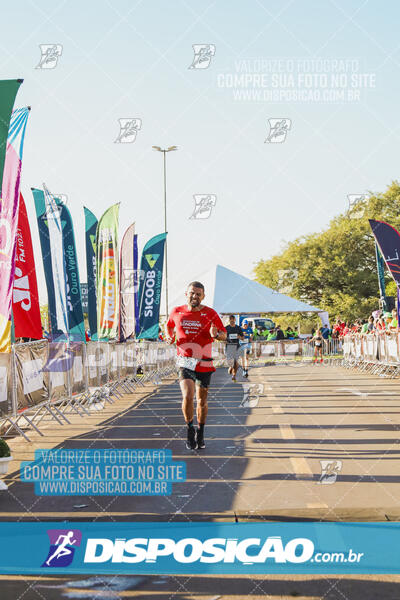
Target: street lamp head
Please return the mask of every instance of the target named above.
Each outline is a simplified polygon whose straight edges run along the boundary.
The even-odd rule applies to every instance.
[[[174,151],[178,150],[178,147],[174,145],[175,146],[171,146],[166,149],[162,149],[161,147],[157,146],[152,146],[153,149],[162,152],[167,152]]]

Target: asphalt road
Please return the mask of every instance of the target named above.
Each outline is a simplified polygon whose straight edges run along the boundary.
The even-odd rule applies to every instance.
[[[86,419],[72,417],[70,426],[47,426],[45,440],[32,434],[32,445],[18,438],[12,444],[14,462],[7,480],[11,487],[0,495],[0,520],[74,520],[167,521],[330,520],[367,521],[398,520],[400,515],[399,435],[400,419],[400,401],[398,381],[346,371],[341,366],[300,364],[296,366],[285,365],[252,368],[248,382],[240,377],[234,384],[224,369],[218,369],[211,386],[205,450],[187,451],[184,443],[186,431],[181,414],[179,386],[173,379],[158,388],[148,387],[145,393],[138,391]],[[319,577],[267,576],[263,578],[229,577],[170,577],[118,577],[106,583],[92,577],[51,578],[47,579],[4,577],[0,585],[7,598],[16,597],[25,590],[24,598],[91,598],[98,597],[243,598],[290,598],[396,598],[400,597],[397,576],[345,577]],[[34,495],[33,484],[19,482],[19,461],[31,458],[33,449],[41,447],[84,448],[170,448],[175,460],[187,462],[187,481],[174,485],[171,497],[41,497]]]

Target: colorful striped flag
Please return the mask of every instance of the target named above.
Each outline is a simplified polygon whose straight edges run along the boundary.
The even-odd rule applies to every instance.
[[[15,265],[16,236],[18,224],[18,212],[23,149],[26,126],[30,108],[23,108],[13,111],[9,128],[1,191],[0,218],[0,346],[0,352],[9,352],[11,348],[11,323],[12,291],[14,279]]]

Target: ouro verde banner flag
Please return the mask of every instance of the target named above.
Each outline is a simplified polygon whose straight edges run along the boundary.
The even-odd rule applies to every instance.
[[[97,314],[96,291],[96,274],[97,270],[96,265],[96,234],[98,222],[96,217],[88,208],[84,207],[85,221],[86,260],[87,272],[88,300],[88,317],[91,340],[97,340]]]
[[[140,269],[141,273],[141,277],[139,295],[139,315],[140,331],[138,337],[140,339],[158,339],[159,325],[159,318],[163,270],[164,247],[167,233],[163,233],[154,237],[147,243],[143,249]]]
[[[85,342],[85,332],[80,283],[79,271],[74,232],[72,219],[68,207],[57,198],[55,198],[59,211],[62,229],[65,266],[67,289],[67,304],[68,326],[68,333],[70,341],[81,342]]]
[[[96,236],[96,258],[97,272],[96,277],[97,299],[97,336],[99,340],[104,340],[117,338],[118,334],[119,304],[119,281],[118,246],[118,228],[119,210],[120,202],[109,208],[100,219],[97,227]]]

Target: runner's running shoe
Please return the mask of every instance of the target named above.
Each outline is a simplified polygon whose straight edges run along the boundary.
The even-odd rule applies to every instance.
[[[197,445],[196,438],[196,432],[194,427],[192,426],[193,427],[188,427],[187,432],[187,436],[186,447],[188,450],[192,450],[196,449]]]
[[[200,429],[197,429],[196,434],[197,449],[204,449],[205,447],[204,436],[203,432],[200,431]]]
[[[248,378],[248,370],[243,370],[243,377]]]

